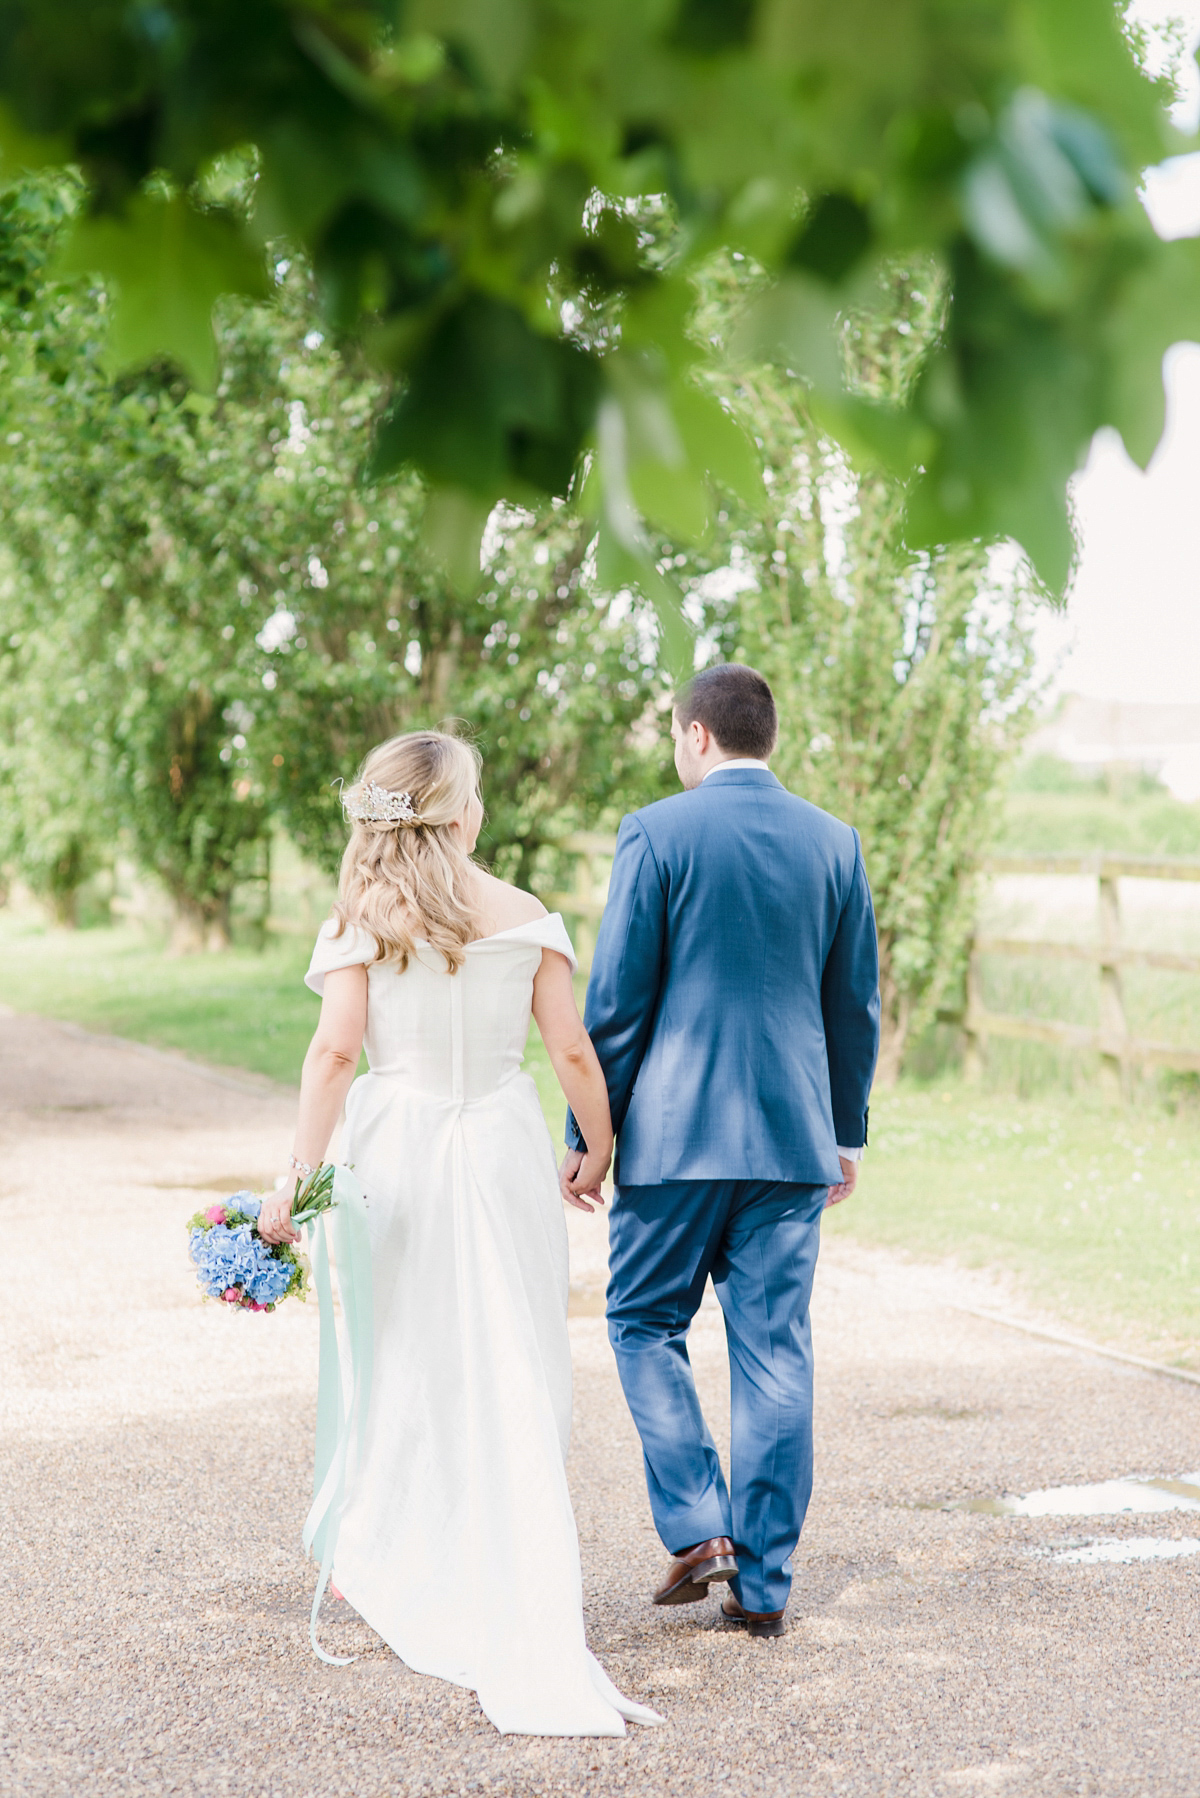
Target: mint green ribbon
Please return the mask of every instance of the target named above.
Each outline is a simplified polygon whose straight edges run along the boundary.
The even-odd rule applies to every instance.
[[[330,1579],[345,1500],[346,1475],[351,1456],[360,1461],[369,1403],[373,1360],[373,1316],[371,1252],[364,1190],[348,1168],[338,1165],[335,1170],[332,1208],[325,1228],[321,1217],[296,1219],[305,1223],[309,1234],[320,1313],[320,1349],[313,1502],[303,1529],[303,1547],[321,1564],[310,1618],[310,1643],[317,1658],[330,1665],[347,1665],[358,1656],[336,1657],[321,1649],[316,1633],[321,1603]],[[332,1234],[350,1365],[350,1400],[347,1408],[336,1326],[326,1238],[328,1229]]]

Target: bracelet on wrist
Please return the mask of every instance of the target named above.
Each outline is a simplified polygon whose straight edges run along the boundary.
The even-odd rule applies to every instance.
[[[289,1158],[290,1167],[306,1179],[316,1174],[317,1169],[296,1157],[293,1153]]]

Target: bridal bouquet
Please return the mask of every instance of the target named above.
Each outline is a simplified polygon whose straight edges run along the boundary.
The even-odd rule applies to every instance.
[[[270,1245],[259,1237],[257,1226],[262,1200],[249,1190],[242,1190],[188,1219],[189,1251],[202,1291],[233,1306],[257,1312],[271,1311],[289,1295],[305,1300],[311,1282],[308,1259],[291,1244]],[[320,1166],[296,1191],[292,1222],[301,1225],[333,1207],[334,1167]]]

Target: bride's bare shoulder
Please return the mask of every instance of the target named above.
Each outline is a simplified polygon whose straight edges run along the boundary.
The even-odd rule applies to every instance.
[[[482,870],[477,870],[479,907],[489,926],[489,934],[518,927],[546,916],[546,908],[531,893],[505,882]]]

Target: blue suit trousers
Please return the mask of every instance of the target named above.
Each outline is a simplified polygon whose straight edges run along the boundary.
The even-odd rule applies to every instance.
[[[689,1180],[650,1185],[618,1185],[612,1203],[607,1319],[622,1385],[642,1442],[650,1501],[656,1528],[672,1554],[717,1535],[733,1538],[740,1567],[731,1589],[746,1610],[782,1611],[791,1589],[792,1562],[812,1490],[812,1359],[809,1307],[827,1187],[769,1181]],[[725,1319],[731,1378],[731,1448],[728,1486],[697,1397],[686,1340],[710,1273]]]

